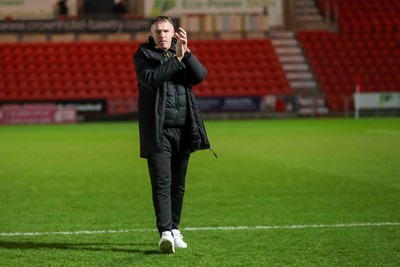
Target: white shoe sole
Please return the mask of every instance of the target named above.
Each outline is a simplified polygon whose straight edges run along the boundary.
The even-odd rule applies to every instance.
[[[175,253],[173,242],[172,244],[171,242],[167,240],[164,240],[160,243],[159,248],[160,246],[160,250],[163,254],[164,253],[168,254]]]
[[[184,248],[183,249],[187,248],[187,244],[186,243],[176,242],[175,243],[174,247],[178,249]]]

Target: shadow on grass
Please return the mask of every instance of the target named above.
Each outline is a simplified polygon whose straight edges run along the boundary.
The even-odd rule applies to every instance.
[[[73,250],[88,251],[106,251],[126,253],[140,253],[148,255],[153,254],[161,254],[158,249],[154,249],[150,250],[145,247],[152,246],[156,246],[152,243],[142,244],[138,243],[126,244],[104,243],[50,243],[28,242],[20,242],[0,241],[0,248],[7,249],[20,249],[24,250],[45,249]]]

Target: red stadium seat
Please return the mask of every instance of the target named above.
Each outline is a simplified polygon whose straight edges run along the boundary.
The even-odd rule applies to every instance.
[[[299,40],[305,44],[304,47],[306,53],[324,92],[326,93],[326,99],[332,110],[340,110],[344,108],[346,98],[350,99],[355,89],[356,83],[361,82],[365,91],[400,91],[395,85],[394,77],[398,77],[398,73],[400,65],[398,59],[400,55],[400,38],[394,34],[390,34],[391,38],[387,40],[387,33],[379,34],[370,30],[363,30],[362,32],[355,34],[344,33],[340,34],[332,34],[322,33],[318,31],[303,31],[298,34]],[[310,40],[318,44],[309,45]],[[370,27],[370,25],[364,25],[361,27]],[[330,46],[331,42],[335,45],[331,48]]]
[[[59,43],[44,43],[0,44],[1,65],[4,75],[0,82],[0,101],[6,101],[78,100],[128,98],[137,97],[137,82],[132,57],[140,42],[109,42],[93,41],[95,42]],[[251,40],[192,40],[191,48],[202,61],[208,70],[208,78],[194,89],[199,95],[210,96],[221,96],[281,94],[291,93],[289,85],[272,45],[268,39]]]

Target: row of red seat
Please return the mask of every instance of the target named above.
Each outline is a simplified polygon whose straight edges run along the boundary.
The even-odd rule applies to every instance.
[[[67,100],[137,98],[137,84],[132,57],[138,46],[138,42],[86,42],[78,43],[4,44],[0,44],[0,101],[59,100]],[[304,31],[298,35],[313,69],[326,95],[331,109],[343,109],[345,98],[350,98],[357,84],[362,84],[365,91],[399,91],[400,79],[398,75],[400,71],[400,35],[393,34],[383,42],[375,33],[357,35],[353,38],[348,34],[334,34],[324,31]],[[215,41],[207,40],[191,41],[191,49],[207,67],[209,74],[206,80],[195,88],[199,96],[223,96],[288,94],[292,92],[281,65],[268,39],[255,40]],[[82,55],[82,50],[92,52]],[[58,52],[47,54],[46,50]],[[100,55],[91,51],[102,51]],[[230,49],[230,44],[236,48]]]
[[[400,61],[400,16],[400,1],[394,0],[381,1],[371,0],[317,0],[318,6],[324,15],[328,15],[333,19],[339,17],[339,33],[330,33],[326,31],[308,31],[300,32],[298,36],[302,43],[310,63],[322,88],[326,95],[327,102],[332,110],[343,110],[348,103],[352,101],[352,96],[358,86],[365,91],[376,91],[380,92],[395,91],[400,91]]]
[[[57,45],[51,45],[48,43],[23,43],[17,46],[13,44],[9,43],[2,44],[2,49],[0,52],[1,57],[6,57],[7,55],[18,56],[33,56],[33,57],[46,55],[47,56],[57,55],[58,56],[83,56],[88,55],[93,56],[106,55],[125,55],[134,53],[138,49],[139,42],[130,42],[111,41],[107,42],[73,42],[57,43]],[[190,47],[193,52],[206,52],[212,54],[228,54],[236,56],[247,56],[257,52],[261,55],[274,55],[272,44],[268,40],[260,39],[258,40],[219,40],[213,41],[207,40],[194,40],[190,42]]]
[[[385,31],[392,32],[400,29],[400,20],[399,16],[400,10],[400,1],[394,0],[377,1],[375,0],[318,0],[317,2],[319,7],[323,14],[328,15],[328,11],[331,18],[338,16],[339,20],[339,26],[342,32],[378,31]]]
[[[207,79],[197,87],[197,93],[201,96],[227,96],[250,95],[289,94],[292,92],[287,79],[277,56],[269,39],[258,39],[254,40],[223,40],[212,42],[204,40],[192,41],[191,48],[194,52],[204,64],[209,71]]]
[[[0,63],[1,78],[0,85],[0,101],[26,101],[33,100],[37,101],[55,99],[59,100],[80,99],[103,99],[119,97],[137,97],[137,82],[132,57],[140,42],[80,42],[76,43],[40,43],[0,44],[0,55],[2,59]],[[191,49],[205,65],[210,72],[206,80],[196,88],[199,95],[208,96],[243,95],[287,94],[291,92],[289,85],[278,59],[269,40],[264,38],[259,40],[211,41],[195,40],[190,43]]]
[[[137,42],[122,42],[118,41],[98,42],[93,42],[83,41],[81,42],[60,42],[55,45],[51,45],[48,43],[43,42],[29,43],[22,43],[17,46],[12,43],[6,43],[2,44],[2,50],[0,51],[0,55],[4,56],[8,54],[19,55],[19,54],[28,55],[39,55],[44,54],[49,55],[54,54],[67,54],[72,56],[82,54],[82,55],[91,54],[99,54],[103,53],[106,54],[110,53],[115,54],[128,54],[134,51],[136,51],[139,43]]]
[[[327,101],[331,109],[336,109],[343,110],[347,101],[352,98],[357,86],[361,86],[364,91],[400,91],[400,62],[398,59],[400,56],[400,35],[393,34],[390,41],[384,41],[374,34],[367,31],[362,34],[362,37],[358,35],[354,38],[348,35],[338,34],[334,34],[323,31],[304,31],[299,33],[298,37],[302,44],[311,65],[321,86],[327,97]]]

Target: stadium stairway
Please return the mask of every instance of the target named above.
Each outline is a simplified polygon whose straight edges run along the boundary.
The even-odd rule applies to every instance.
[[[296,109],[298,114],[310,116],[319,115],[325,115],[329,113],[324,99],[324,95],[322,94],[318,85],[314,74],[305,55],[300,42],[298,41],[294,32],[275,32],[270,34],[271,42],[274,47],[276,53],[295,96],[296,102]]]
[[[296,23],[296,27],[301,29],[318,27],[319,28],[324,28],[327,26],[324,22],[324,19],[321,13],[315,0],[297,0],[296,3],[295,13]]]

